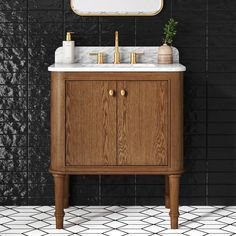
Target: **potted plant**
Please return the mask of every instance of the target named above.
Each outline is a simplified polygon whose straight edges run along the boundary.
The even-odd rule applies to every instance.
[[[172,46],[173,39],[176,34],[176,27],[178,23],[172,18],[170,18],[168,22],[165,24],[164,29],[164,33],[163,44],[158,50],[158,63],[161,64],[172,64],[173,62],[173,54],[171,44]]]

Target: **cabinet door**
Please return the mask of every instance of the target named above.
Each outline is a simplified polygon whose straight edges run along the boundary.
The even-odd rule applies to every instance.
[[[118,90],[119,94],[118,103],[118,165],[168,165],[168,112],[168,81],[124,81],[118,83]],[[122,90],[125,90],[125,96],[120,95]]]
[[[109,96],[109,89],[116,90],[116,82],[110,81],[67,81],[66,84],[66,165],[116,165],[116,96]]]

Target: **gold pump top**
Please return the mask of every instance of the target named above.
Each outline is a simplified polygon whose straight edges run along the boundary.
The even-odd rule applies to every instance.
[[[71,41],[71,34],[75,33],[73,32],[67,32],[66,37],[66,41]]]

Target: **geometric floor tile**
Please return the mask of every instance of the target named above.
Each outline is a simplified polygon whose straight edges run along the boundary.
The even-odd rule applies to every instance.
[[[179,221],[179,229],[175,230],[170,230],[169,210],[162,206],[74,206],[65,210],[64,229],[60,230],[55,230],[54,206],[0,206],[0,236],[41,236],[46,235],[51,236],[74,236],[78,235],[83,236],[149,236],[176,236],[180,235],[187,236],[231,236],[236,235],[236,206],[181,206],[179,210],[180,214]]]

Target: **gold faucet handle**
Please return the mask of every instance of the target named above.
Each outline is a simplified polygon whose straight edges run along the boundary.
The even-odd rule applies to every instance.
[[[130,64],[136,64],[137,62],[137,57],[138,55],[142,55],[145,53],[141,52],[131,52],[130,55]]]
[[[91,56],[95,56],[93,55],[97,56],[97,64],[104,64],[104,53],[102,52],[95,52],[97,53],[93,52],[95,53],[90,53]]]

